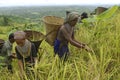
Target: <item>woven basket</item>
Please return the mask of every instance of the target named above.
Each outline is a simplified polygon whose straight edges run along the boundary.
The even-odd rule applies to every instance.
[[[98,15],[107,10],[107,8],[102,7],[98,7],[96,10],[96,14]]]
[[[64,19],[60,17],[52,16],[45,16],[44,18],[43,16],[43,21],[45,25],[46,35],[46,40],[49,44],[53,46],[54,44],[55,38],[56,40],[57,33],[59,29],[62,25],[64,23]]]
[[[36,49],[38,52],[38,49],[41,43],[45,38],[44,34],[43,34],[40,32],[30,30],[26,30],[24,31],[26,34],[26,38],[30,41],[35,44]]]
[[[26,38],[29,40],[34,41],[38,41],[43,40],[45,36],[44,35],[43,33],[36,31],[30,30],[26,30],[24,31],[26,34]]]
[[[1,50],[3,45],[5,41],[2,39],[0,39],[0,52]]]
[[[3,44],[5,41],[2,39],[0,39],[0,44]]]

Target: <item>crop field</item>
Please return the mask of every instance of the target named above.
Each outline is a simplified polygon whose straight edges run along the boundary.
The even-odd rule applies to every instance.
[[[40,46],[39,45],[38,58],[39,60],[37,66],[34,68],[27,68],[30,70],[29,74],[24,74],[24,80],[120,80],[120,10],[118,6],[113,6],[111,9],[100,15],[94,18],[89,18],[83,21],[83,23],[77,23],[75,33],[75,37],[77,41],[83,42],[87,44],[92,50],[92,52],[88,52],[83,49],[80,49],[75,47],[70,44],[69,45],[71,55],[70,53],[68,60],[65,62],[61,61],[58,56],[54,56],[53,46],[50,46],[44,39],[42,42]],[[40,7],[34,8],[36,7],[19,8],[21,7],[15,8],[0,8],[0,39],[2,39],[7,40],[8,34],[12,32],[14,32],[18,30],[33,30],[41,32],[45,35],[45,27],[42,21],[42,17],[48,15],[53,15],[61,17],[65,17],[65,11],[67,10],[74,11],[78,11],[80,14],[85,11],[89,14],[91,12],[97,7],[89,7],[69,6],[67,7]],[[18,65],[17,59],[13,59],[12,66],[13,64],[13,74],[12,74],[6,70],[8,69],[0,67],[0,80],[21,80]],[[13,52],[16,52],[15,51],[13,47]],[[14,47],[15,47],[16,43],[14,43]],[[6,13],[4,12],[7,11]]]

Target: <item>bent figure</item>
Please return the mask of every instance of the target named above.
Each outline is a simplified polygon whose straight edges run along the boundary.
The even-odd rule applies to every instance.
[[[90,49],[86,44],[79,42],[74,39],[74,28],[78,20],[79,16],[80,15],[76,12],[73,12],[69,13],[65,20],[64,24],[61,26],[58,32],[57,37],[54,44],[54,52],[56,55],[57,53],[60,58],[64,58],[64,60],[66,60],[68,55],[69,55],[69,51],[68,44],[69,42],[70,44],[79,48],[83,48],[88,51],[90,51]]]
[[[30,66],[31,67],[35,66],[37,62],[37,52],[34,44],[27,40],[25,36],[25,32],[21,31],[18,31],[14,33],[14,37],[15,41],[17,44],[17,46],[15,48],[17,56],[18,62],[19,67],[22,75],[25,74],[22,72],[24,72],[26,67]]]
[[[8,40],[4,42],[6,43],[3,44],[3,46],[1,50],[0,56],[1,56],[0,60],[0,64],[4,67],[8,67],[7,68],[10,72],[14,72],[12,70],[12,58],[15,58],[15,54],[12,53],[13,44],[15,40],[14,39],[14,35],[12,32],[9,36]]]

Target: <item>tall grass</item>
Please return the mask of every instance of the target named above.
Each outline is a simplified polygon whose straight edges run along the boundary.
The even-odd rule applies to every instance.
[[[115,14],[117,15],[113,17],[106,20],[99,21],[95,23],[94,24],[93,26],[89,27],[82,25],[79,24],[76,26],[80,28],[76,31],[75,38],[80,41],[86,43],[92,48],[93,52],[87,52],[84,50],[73,47],[75,46],[69,45],[71,54],[70,55],[68,60],[64,63],[60,60],[59,60],[58,56],[54,56],[53,47],[44,41],[42,43],[40,46],[42,49],[39,49],[38,55],[39,59],[39,61],[37,67],[38,68],[32,69],[35,74],[35,78],[34,79],[33,75],[28,75],[32,77],[31,78],[30,80],[119,80],[120,78],[120,33],[119,35],[120,27],[120,14]],[[19,71],[18,72],[19,69],[17,64],[17,60],[13,60],[13,64],[14,72],[15,73],[11,74],[5,69],[1,69],[0,72],[0,80],[20,80]],[[25,80],[29,80],[26,74],[26,76]]]

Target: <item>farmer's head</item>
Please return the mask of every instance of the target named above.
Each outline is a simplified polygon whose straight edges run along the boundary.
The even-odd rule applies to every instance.
[[[23,46],[24,46],[26,38],[26,33],[23,31],[18,31],[14,33],[14,38],[17,44],[18,45],[22,47]]]
[[[88,14],[85,12],[84,11],[81,15],[81,20],[85,18],[88,18]]]
[[[78,20],[79,16],[80,15],[76,12],[72,12],[70,13],[69,13],[65,20],[65,23],[69,23],[71,26],[75,26]]]
[[[15,41],[14,37],[14,33],[9,34],[9,37],[8,38],[11,43],[14,43]]]
[[[70,11],[66,11],[66,15],[67,17],[69,13],[72,13]]]

